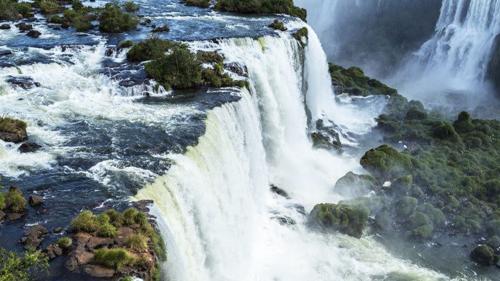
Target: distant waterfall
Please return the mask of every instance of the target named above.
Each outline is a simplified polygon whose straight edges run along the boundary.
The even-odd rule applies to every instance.
[[[434,36],[421,47],[417,54],[417,61],[425,66],[424,72],[447,74],[454,78],[458,78],[463,81],[468,82],[480,81],[484,79],[490,56],[492,46],[495,36],[500,33],[500,0],[444,0]]]

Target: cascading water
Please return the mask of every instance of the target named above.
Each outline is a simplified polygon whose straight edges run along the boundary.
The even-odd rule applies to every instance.
[[[482,83],[485,77],[495,37],[500,31],[500,0],[445,0],[442,5],[440,17],[437,23],[435,32],[432,38],[426,42],[416,54],[415,59],[411,61],[409,66],[416,75],[422,74],[425,79],[432,79],[438,81],[445,81],[446,87],[461,90],[468,90]]]
[[[305,82],[313,89],[322,90],[320,86],[311,84],[319,82],[306,74],[304,80],[301,59],[312,60],[308,51],[304,53],[298,43],[288,35],[283,34],[279,37],[266,37],[258,39],[233,39],[220,42],[220,48],[228,61],[240,63],[248,68],[250,91],[242,90],[240,101],[222,105],[209,113],[206,122],[206,132],[197,145],[189,148],[185,154],[171,156],[176,164],[161,178],[138,192],[137,199],[151,199],[155,201],[162,231],[170,250],[167,271],[171,280],[209,281],[240,280],[246,281],[263,280],[368,280],[396,273],[421,280],[442,280],[443,276],[391,256],[372,238],[356,239],[342,235],[324,235],[309,231],[306,226],[305,211],[309,211],[314,204],[321,202],[336,202],[341,198],[332,192],[333,182],[347,171],[359,168],[354,159],[343,158],[322,150],[314,150],[307,137],[307,119],[302,89]],[[289,199],[269,191],[271,183],[287,191]],[[313,101],[309,92],[308,103]]]

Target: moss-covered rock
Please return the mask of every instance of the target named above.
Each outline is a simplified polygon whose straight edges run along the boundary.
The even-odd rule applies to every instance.
[[[215,7],[216,10],[230,12],[249,14],[276,14],[274,13],[288,14],[300,18],[305,21],[307,16],[307,10],[294,6],[293,0],[250,0],[252,1],[244,0],[217,0]]]
[[[287,29],[282,21],[281,21],[277,19],[276,19],[268,26],[273,29],[282,31],[286,31]]]
[[[410,174],[411,169],[414,167],[410,156],[399,152],[390,146],[386,145],[382,145],[365,153],[360,162],[363,167],[375,176],[385,179],[391,179]]]
[[[487,245],[480,245],[473,249],[473,250],[470,254],[470,256],[471,260],[472,260],[480,265],[487,266],[493,265],[497,262],[499,257],[495,255],[494,249]]]
[[[296,40],[300,42],[302,46],[304,46],[308,39],[308,29],[305,27],[303,27],[294,32],[292,35]]]
[[[309,216],[309,219],[312,224],[318,226],[322,229],[328,231],[337,231],[358,238],[362,236],[364,228],[366,227],[369,213],[367,209],[360,206],[353,206],[342,204],[319,204],[314,207]]]
[[[350,172],[349,172],[338,180],[335,185],[334,190],[337,193],[345,197],[357,197],[365,195],[369,192],[375,189],[376,185],[374,178],[368,175],[360,175]]]
[[[332,83],[339,93],[347,93],[356,96],[379,95],[384,95],[393,96],[397,94],[396,90],[386,85],[379,81],[366,76],[360,68],[356,67],[345,68],[341,66],[330,63],[329,66],[329,71],[332,79]]]
[[[27,130],[27,124],[23,121],[11,118],[5,117],[0,117],[0,139],[6,142],[10,142],[19,143],[24,141],[28,139]]]

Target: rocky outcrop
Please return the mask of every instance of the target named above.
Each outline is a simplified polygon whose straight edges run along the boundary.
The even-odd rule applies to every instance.
[[[40,225],[37,225],[30,227],[26,230],[22,239],[21,238],[21,243],[23,244],[26,249],[37,249],[42,242],[43,241],[43,237],[48,233],[48,231],[44,226]]]
[[[40,87],[40,83],[39,83],[35,81],[30,77],[24,76],[8,76],[6,80],[7,82],[15,87],[19,87],[25,90],[27,90],[31,89],[35,87]]]
[[[471,252],[470,256],[471,260],[472,260],[478,264],[484,266],[489,266],[494,265],[498,262],[499,258],[495,253],[494,249],[487,245],[479,245]]]
[[[26,207],[26,200],[21,190],[15,187],[10,187],[8,191],[4,193],[0,192],[0,223],[4,220],[12,221],[17,220],[21,218],[25,215]]]
[[[329,149],[334,149],[339,150],[342,148],[342,144],[340,140],[340,135],[339,135],[337,126],[331,122],[320,119],[316,123],[316,129],[310,134],[314,147],[318,148]]]
[[[165,255],[163,241],[150,222],[146,213],[136,208],[130,208],[121,213],[111,209],[97,215],[87,211],[82,212],[72,221],[71,228],[74,234],[57,244],[61,248],[70,249],[66,263],[66,269],[75,272],[82,272],[95,278],[119,278],[127,276],[135,276],[147,281],[155,279],[158,273],[160,261],[165,260]],[[138,207],[143,210],[147,210],[147,203],[137,203]],[[54,256],[58,253],[54,251]]]

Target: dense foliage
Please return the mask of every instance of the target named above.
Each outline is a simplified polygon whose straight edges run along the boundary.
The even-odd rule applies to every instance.
[[[21,256],[13,252],[10,252],[4,249],[0,248],[0,281],[27,281],[34,280],[36,275],[44,271],[48,268],[48,261],[45,255],[40,252],[36,251],[29,251]]]
[[[118,33],[128,31],[135,29],[138,23],[138,19],[133,15],[129,13],[123,11],[119,5],[115,3],[109,3],[105,5],[105,6],[99,17],[99,27],[100,31],[110,33]]]
[[[204,8],[208,8],[210,5],[211,0],[183,0],[183,3],[189,6],[195,6]]]
[[[307,14],[306,10],[295,6],[294,7],[293,0],[218,0],[215,6],[215,9],[222,11],[241,13],[250,14],[265,14],[278,13],[287,14],[298,17],[306,21]]]
[[[0,20],[15,20],[25,17],[23,18],[33,17],[32,9],[32,5],[30,3],[14,1],[15,0],[0,0]]]
[[[361,69],[357,67],[344,68],[338,65],[333,64],[329,64],[329,71],[334,85],[340,92],[358,96],[377,95],[396,95],[397,93],[396,89],[391,88],[377,80],[367,77]]]

